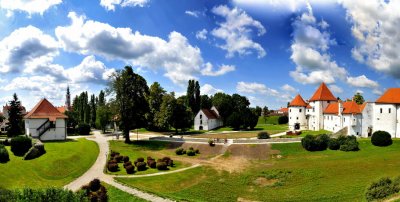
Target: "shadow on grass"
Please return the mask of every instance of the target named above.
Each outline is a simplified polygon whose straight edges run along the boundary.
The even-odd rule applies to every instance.
[[[41,140],[41,142],[48,143],[59,143],[74,142],[78,142],[78,140],[74,139],[67,139],[65,140]]]
[[[155,141],[138,140],[136,141],[132,141],[126,144],[137,146],[136,147],[142,148],[148,150],[162,150],[168,148],[170,144],[169,142]]]

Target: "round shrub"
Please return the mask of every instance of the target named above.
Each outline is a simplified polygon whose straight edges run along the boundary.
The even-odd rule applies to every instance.
[[[110,155],[112,158],[115,157],[115,156],[121,154],[119,152],[111,151],[111,154]]]
[[[93,192],[95,192],[99,190],[101,186],[101,183],[99,179],[93,179],[93,180],[89,182],[89,189]]]
[[[5,163],[9,161],[10,159],[9,160],[9,155],[7,150],[4,146],[0,146],[0,163]]]
[[[37,158],[41,156],[41,154],[39,150],[37,148],[33,147],[25,154],[24,159],[25,160],[29,160]]]
[[[124,163],[128,162],[129,161],[129,157],[128,156],[124,156],[122,159]]]
[[[144,158],[140,157],[138,159],[137,157],[137,162],[144,162]]]
[[[196,152],[195,154],[195,151],[191,150],[187,150],[186,154],[188,155],[186,156],[195,156]]]
[[[150,156],[149,157],[148,155],[147,160],[155,160]]]
[[[382,199],[387,197],[400,191],[400,187],[398,182],[394,182],[389,178],[381,178],[379,181],[375,182],[373,182],[367,190],[366,193],[366,197],[367,201],[372,201]]]
[[[307,150],[308,151],[322,151],[327,149],[329,140],[330,140],[329,136],[325,134],[323,134],[315,136],[311,135],[307,135],[301,140],[303,148]]]
[[[28,137],[24,136],[19,136],[12,138],[10,143],[11,145],[11,151],[15,154],[13,155],[20,156],[24,156],[27,151],[32,147],[32,139]]]
[[[80,135],[89,135],[90,133],[90,125],[88,124],[79,124],[77,128],[77,133]]]
[[[112,159],[108,161],[108,164],[117,164],[118,162],[116,160]]]
[[[167,164],[165,162],[161,162],[157,164],[157,169],[160,170],[167,170],[168,168],[167,169]]]
[[[150,168],[156,168],[157,163],[156,162],[155,160],[150,160],[152,161],[148,161],[147,163]]]
[[[358,151],[359,149],[359,142],[358,144],[357,140],[355,136],[347,136],[346,139],[343,144],[340,145],[340,150],[343,151]]]
[[[338,150],[340,147],[339,141],[337,139],[333,138],[332,137],[329,141],[328,146],[330,150]]]
[[[287,124],[289,119],[288,120],[288,116],[280,116],[278,119],[278,124]]]
[[[114,155],[114,161],[115,159],[118,163],[122,162],[123,158],[124,157],[120,155],[116,155],[115,157]]]
[[[179,155],[183,155],[183,153],[184,149],[182,148],[177,148],[175,151],[176,154]]]
[[[267,132],[260,132],[257,134],[257,138],[260,139],[269,139],[270,137],[269,133]]]
[[[144,162],[137,162],[136,166],[138,171],[142,171],[146,170],[147,166],[146,168],[146,163]]]
[[[109,163],[108,166],[108,170],[111,172],[117,172],[119,167],[118,168],[118,164],[116,163]]]
[[[126,162],[123,164],[124,169],[125,168],[129,165],[132,165],[132,162],[130,161]]]
[[[200,154],[200,153],[199,149],[196,149],[195,152],[196,154]]]
[[[392,141],[391,136],[388,132],[384,131],[377,131],[373,133],[371,139],[371,143],[376,146],[388,146],[392,144]]]
[[[211,138],[210,140],[209,138],[208,143],[210,146],[215,146],[215,144],[213,140]]]
[[[189,150],[194,150],[194,148],[193,147],[189,147],[188,151]]]
[[[129,165],[125,167],[127,174],[133,174],[135,170],[134,171],[134,166],[133,165]]]

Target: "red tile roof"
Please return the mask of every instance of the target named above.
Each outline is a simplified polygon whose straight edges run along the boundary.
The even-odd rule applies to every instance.
[[[284,113],[287,113],[288,112],[288,108],[281,108],[280,111]]]
[[[312,109],[311,105],[307,104],[307,108],[306,106],[307,109]]]
[[[337,99],[331,92],[328,87],[327,87],[325,83],[321,83],[321,84],[314,94],[310,99],[309,101],[336,101]]]
[[[376,103],[381,103],[396,104],[400,104],[400,88],[389,88],[380,98],[376,100]]]
[[[338,114],[338,103],[330,103],[324,111],[324,114]]]
[[[62,107],[56,107],[56,108],[59,112],[64,114],[66,110],[66,107],[64,106],[60,106]]]
[[[361,105],[359,105],[360,111],[360,112],[364,112],[363,111],[365,108],[367,104],[367,102],[365,102]]]
[[[358,105],[356,102],[352,101],[345,101],[347,102],[343,102],[343,109],[342,114],[359,114],[363,111],[360,109],[362,106],[363,105]],[[330,103],[324,111],[324,114],[338,114],[339,108],[339,103]]]
[[[307,107],[307,104],[302,97],[298,94],[291,102],[291,103],[288,105],[292,107],[293,106],[298,106]]]
[[[64,119],[69,117],[59,112],[48,100],[44,98],[26,115],[23,117],[26,119],[37,119],[41,118],[48,119],[51,121],[55,121],[58,118]]]
[[[219,117],[217,113],[213,110],[205,109],[201,109],[201,110],[205,115],[208,119],[218,119]]]

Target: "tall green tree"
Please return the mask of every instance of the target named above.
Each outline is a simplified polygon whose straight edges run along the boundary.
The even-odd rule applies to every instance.
[[[262,112],[262,111],[261,107],[257,106],[256,105],[255,112],[258,116],[261,116]]]
[[[90,124],[92,127],[96,127],[96,99],[94,94],[91,95],[90,104],[90,120],[91,118],[90,123]]]
[[[126,66],[123,70],[119,71],[113,75],[110,85],[111,89],[115,94],[119,109],[120,121],[120,127],[123,131],[126,143],[130,143],[129,130],[145,127],[146,123],[145,115],[149,107],[147,102],[146,97],[149,92],[146,80],[141,76],[133,72],[132,67]]]
[[[156,117],[159,112],[160,112],[160,108],[162,104],[163,100],[163,96],[164,96],[166,92],[161,86],[158,82],[154,82],[150,87],[148,97],[147,95],[147,99],[149,106],[149,111],[146,115],[146,118],[148,122],[148,129],[153,130],[162,130],[163,127],[159,128],[156,123]]]
[[[219,112],[223,120],[224,124],[228,123],[227,122],[228,117],[233,113],[233,108],[232,97],[229,95],[224,93],[218,92],[220,93],[217,93],[213,96],[212,101],[213,106],[215,106]]]
[[[364,103],[365,102],[364,97],[360,94],[362,93],[357,92],[354,96],[353,99],[356,103],[360,105]]]
[[[200,89],[200,85],[198,81],[195,82],[194,91],[194,105],[192,110],[193,114],[199,113],[197,112],[200,110],[201,104]]]
[[[186,98],[187,100],[186,99],[187,103],[186,106],[188,106],[193,111],[195,107],[195,81],[193,80],[189,80],[188,83]]]
[[[169,93],[171,94],[165,94],[162,98],[162,103],[161,103],[159,112],[155,114],[154,121],[155,127],[156,127],[160,130],[167,130],[171,127],[174,110],[176,106],[176,101],[174,93]]]
[[[112,117],[112,113],[109,105],[104,104],[104,105],[97,107],[96,114],[97,114],[96,119],[96,127],[102,130],[103,133],[105,133],[107,124],[109,124],[111,121]]]
[[[200,109],[211,109],[212,105],[212,102],[211,98],[207,95],[201,95],[200,100],[201,100]]]
[[[180,99],[177,99],[175,107],[173,111],[172,120],[172,124],[171,124],[175,129],[175,133],[178,133],[178,129],[179,130],[182,132],[187,131],[192,125],[193,118],[193,114],[191,110],[185,106],[184,100]]]
[[[101,90],[98,96],[98,101],[97,105],[100,106],[104,106],[106,103],[105,96],[105,92],[102,90]]]
[[[13,98],[10,102],[9,100],[9,107],[8,116],[9,116],[7,125],[8,127],[7,133],[9,137],[12,137],[20,135],[23,133],[23,124],[22,119],[23,121],[22,112],[22,108],[21,103],[18,98],[16,93],[13,94]]]
[[[84,101],[84,123],[89,124],[91,123],[91,107],[90,107],[88,94],[89,93],[85,92]]]
[[[264,117],[264,122],[265,124],[269,113],[268,107],[266,106],[264,106],[262,111],[263,119]]]

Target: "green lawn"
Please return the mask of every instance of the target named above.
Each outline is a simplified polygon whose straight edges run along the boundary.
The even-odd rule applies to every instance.
[[[229,173],[215,170],[210,167],[201,167],[160,177],[149,177],[145,179],[116,179],[126,184],[150,192],[177,200],[200,201],[236,201],[240,198],[244,200],[257,201],[365,201],[364,193],[369,184],[384,176],[395,177],[399,176],[400,159],[400,140],[394,140],[393,146],[385,147],[378,147],[372,146],[369,139],[359,140],[361,150],[357,152],[346,152],[329,150],[318,152],[309,152],[304,150],[300,143],[282,144],[273,144],[272,149],[281,151],[282,159],[274,158],[270,160],[252,162],[252,166],[242,173]],[[265,186],[261,186],[256,180],[261,177],[265,180]]]
[[[107,191],[108,199],[109,202],[147,202],[147,200],[139,198],[133,195],[129,194],[114,187],[110,185],[103,182],[101,183],[106,187]]]
[[[190,166],[191,164],[186,163],[179,161],[174,160],[175,155],[174,150],[166,150],[166,149],[170,143],[166,142],[158,141],[134,141],[130,144],[126,144],[122,141],[110,141],[110,150],[119,152],[121,155],[129,157],[132,164],[137,158],[142,157],[146,160],[147,157],[150,156],[155,159],[159,159],[168,156],[173,160],[175,165],[172,167],[167,167],[171,170],[179,169]],[[149,167],[146,171],[138,171],[135,173],[136,175],[157,173],[158,172],[169,172],[167,171],[160,171]],[[122,162],[119,165],[120,170],[117,172],[109,172],[109,174],[122,175],[127,175]]]
[[[258,120],[258,124],[271,124],[278,125],[278,122],[279,116],[269,116],[265,118],[263,117],[265,116],[260,116]]]
[[[5,147],[9,150],[10,157],[10,161],[4,164],[0,164],[0,169],[2,173],[0,176],[0,188],[6,188],[10,189],[27,187],[36,188],[40,188],[52,186],[61,187],[67,184],[83,174],[85,172],[91,167],[97,158],[99,151],[98,145],[95,142],[83,139],[61,142],[45,142],[46,154],[36,159],[26,161],[19,157],[14,156],[9,147]]]

